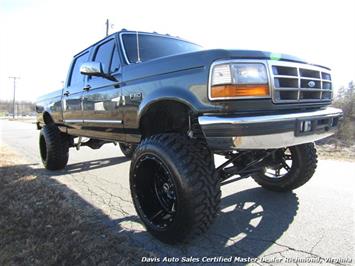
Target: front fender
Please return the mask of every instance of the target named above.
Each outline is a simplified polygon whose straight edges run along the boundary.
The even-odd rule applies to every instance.
[[[151,93],[144,97],[138,109],[138,125],[140,120],[144,115],[150,108],[152,106],[157,103],[165,101],[171,101],[178,102],[186,106],[196,114],[207,107],[201,102],[199,100],[196,95],[189,91],[181,88],[175,87],[164,87],[162,88],[156,89]]]

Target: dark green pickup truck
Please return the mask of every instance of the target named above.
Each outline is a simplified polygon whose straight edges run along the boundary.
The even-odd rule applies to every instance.
[[[130,170],[130,182],[132,197],[137,212],[148,230],[162,241],[170,243],[185,241],[207,230],[217,214],[221,195],[220,186],[242,178],[251,177],[264,188],[276,191],[288,191],[300,187],[312,177],[317,165],[317,156],[313,142],[332,135],[342,117],[342,111],[328,106],[332,100],[332,82],[330,70],[322,66],[311,64],[292,56],[259,51],[235,50],[205,50],[199,45],[168,35],[123,30],[107,37],[74,56],[64,88],[39,98],[37,104],[37,125],[40,130],[39,144],[41,157],[45,167],[50,170],[62,169],[67,165],[69,147],[88,146],[96,150],[106,143],[119,143],[123,154],[132,158]],[[215,168],[214,154],[225,155],[226,162]]]

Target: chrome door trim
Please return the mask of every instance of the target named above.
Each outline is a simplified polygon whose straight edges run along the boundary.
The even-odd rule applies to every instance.
[[[63,123],[91,123],[108,124],[121,124],[124,122],[121,120],[103,120],[87,119],[83,120],[75,119],[68,119],[63,121],[65,122]]]
[[[107,124],[121,124],[124,122],[121,120],[103,120],[89,119],[85,119],[84,118],[83,123],[92,123]]]
[[[83,120],[77,119],[64,119],[63,122],[66,123],[83,123]]]

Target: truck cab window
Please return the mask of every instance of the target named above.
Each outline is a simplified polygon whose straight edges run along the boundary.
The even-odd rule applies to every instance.
[[[120,65],[118,52],[116,47],[115,45],[113,52],[111,63],[110,69],[110,73],[113,73],[119,70]]]
[[[74,64],[72,68],[69,85],[70,86],[82,85],[82,84],[84,80],[84,74],[83,76],[80,72],[80,68],[83,63],[87,62],[89,57],[89,53],[87,52],[86,52],[75,59]]]
[[[97,48],[96,53],[94,59],[94,61],[103,63],[102,64],[103,70],[105,73],[109,73],[110,71],[110,64],[113,51],[115,44],[114,39],[109,40],[109,41],[102,44]]]
[[[185,53],[193,52],[202,50],[203,48],[199,45],[175,38],[167,36],[161,36],[145,34],[139,34],[139,41],[140,59],[142,62],[162,57]],[[130,33],[126,33],[122,35],[123,44],[126,54],[130,63],[136,63],[138,58],[137,57],[137,35]]]

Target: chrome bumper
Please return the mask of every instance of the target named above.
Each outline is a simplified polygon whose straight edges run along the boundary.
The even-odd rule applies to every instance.
[[[342,117],[342,110],[330,107],[322,110],[296,113],[274,115],[248,116],[233,117],[227,116],[213,116],[203,115],[198,118],[199,123],[209,145],[212,150],[251,149],[273,149],[287,147],[315,141],[333,135]],[[305,124],[307,124],[307,131],[305,131]]]

